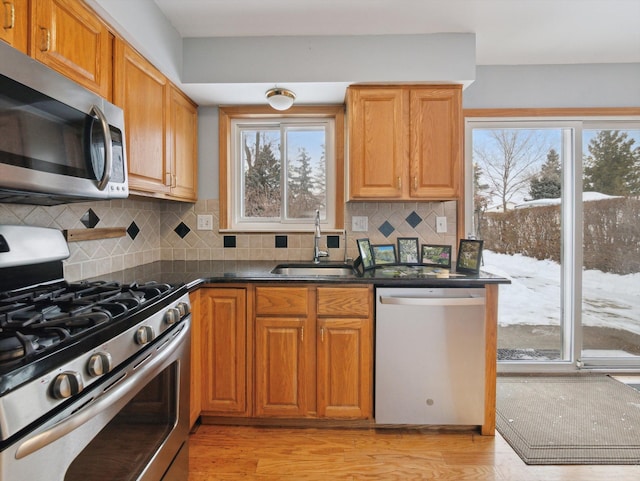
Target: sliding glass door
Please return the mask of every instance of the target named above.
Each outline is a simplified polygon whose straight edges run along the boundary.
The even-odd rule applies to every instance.
[[[580,357],[585,366],[613,366],[640,365],[640,129],[623,125],[613,128],[608,123],[587,123],[584,128],[582,137],[583,147],[582,161],[584,202],[582,208],[583,240],[582,310],[582,351]]]
[[[640,198],[640,131],[627,121],[624,129],[599,128],[579,120],[531,120],[467,119],[466,138],[467,175],[466,225],[468,234],[485,240],[484,269],[509,277],[513,283],[500,288],[498,339],[498,360],[510,368],[532,370],[597,366],[640,365]]]

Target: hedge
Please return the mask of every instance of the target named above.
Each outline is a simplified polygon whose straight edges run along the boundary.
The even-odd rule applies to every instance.
[[[583,203],[583,243],[584,249],[583,264],[585,269],[593,269],[616,274],[627,274],[640,272],[640,198],[614,198]],[[484,242],[484,248],[498,253],[513,254],[519,253],[525,256],[542,260],[547,259],[560,262],[561,244],[561,236],[560,227],[561,213],[559,205],[515,209],[502,213],[485,213],[481,226]]]

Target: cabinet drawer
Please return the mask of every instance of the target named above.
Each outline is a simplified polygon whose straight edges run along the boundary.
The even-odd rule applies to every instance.
[[[255,310],[257,315],[273,315],[308,316],[308,290],[304,287],[256,287],[255,304],[256,302]]]
[[[322,287],[318,289],[317,304],[318,302],[317,311],[318,316],[346,316],[369,317],[371,308],[372,301],[370,297],[370,290],[368,287],[356,288],[336,288]]]

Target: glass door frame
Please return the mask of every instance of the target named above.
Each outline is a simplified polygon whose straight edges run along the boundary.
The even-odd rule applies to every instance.
[[[562,130],[562,156],[561,249],[561,277],[560,281],[561,295],[560,317],[561,329],[561,360],[553,361],[500,361],[498,365],[499,372],[556,372],[575,371],[581,369],[609,369],[640,368],[640,362],[636,359],[582,358],[583,339],[582,322],[582,283],[583,243],[582,239],[583,211],[582,193],[583,163],[582,132],[583,128],[611,128],[612,124],[623,121],[625,129],[638,121],[638,117],[585,119],[550,117],[520,118],[469,117],[465,119],[465,186],[464,225],[466,234],[471,237],[475,232],[473,209],[473,167],[472,163],[473,141],[472,132],[474,128],[509,128],[509,123],[515,128],[545,128]]]

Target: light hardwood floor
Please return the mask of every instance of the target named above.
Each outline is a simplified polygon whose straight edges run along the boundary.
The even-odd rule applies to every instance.
[[[190,439],[190,472],[188,481],[354,481],[390,480],[395,481],[434,480],[450,480],[559,481],[640,481],[640,466],[527,466],[500,436],[490,437],[468,432],[444,433],[422,430],[279,428],[201,425]]]

